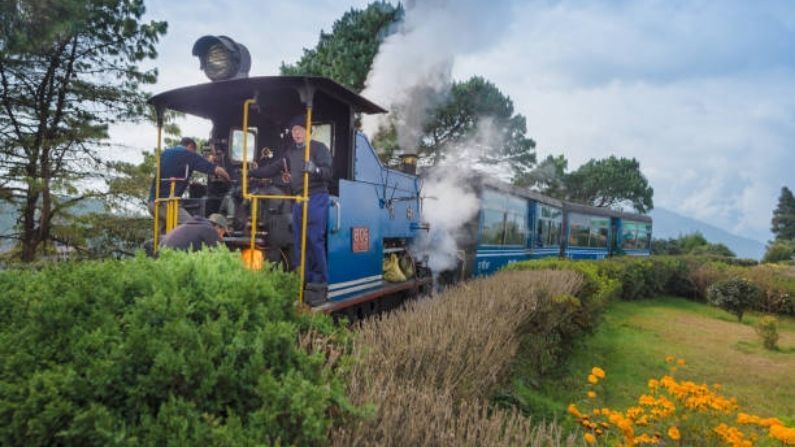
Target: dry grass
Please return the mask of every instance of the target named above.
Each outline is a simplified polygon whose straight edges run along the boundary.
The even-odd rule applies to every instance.
[[[572,271],[522,271],[505,273],[457,286],[434,298],[409,303],[405,308],[363,323],[358,332],[353,353],[361,360],[352,368],[349,394],[356,404],[372,403],[375,407],[372,417],[340,428],[332,434],[332,444],[364,446],[376,445],[395,446],[418,445],[453,446],[576,445],[575,439],[563,435],[555,425],[535,425],[516,411],[495,409],[487,403],[496,387],[508,377],[509,370],[520,344],[523,326],[531,320],[540,303],[559,295],[576,293],[582,283],[581,277]]]

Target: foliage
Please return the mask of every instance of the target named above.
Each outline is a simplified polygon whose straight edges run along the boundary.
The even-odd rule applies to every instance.
[[[319,40],[315,48],[303,50],[303,55],[299,61],[292,65],[282,63],[281,75],[311,75],[328,77],[359,93],[364,89],[366,80],[381,41],[392,32],[392,28],[402,19],[404,12],[402,5],[395,6],[385,1],[375,1],[363,9],[352,9],[334,22],[331,33],[321,32]]]
[[[569,405],[568,412],[585,430],[584,439],[587,444],[595,444],[599,438],[606,443],[617,442],[626,445],[695,445],[744,447],[754,445],[775,445],[780,442],[786,445],[795,445],[795,428],[786,428],[780,419],[774,417],[764,418],[743,412],[735,399],[724,396],[720,384],[707,385],[685,380],[677,380],[676,373],[679,368],[685,367],[685,360],[667,356],[666,361],[670,366],[670,374],[648,380],[648,391],[639,396],[636,404],[624,410],[616,410],[600,405],[601,381],[607,377],[603,369],[594,366],[587,380],[587,398],[578,406],[575,402]]]
[[[553,315],[563,321],[572,315],[562,297],[573,296],[582,285],[580,275],[570,271],[513,271],[475,280],[449,288],[433,299],[410,301],[401,308],[361,323],[352,351],[359,361],[351,369],[349,396],[356,403],[372,403],[375,407],[371,418],[357,420],[337,428],[332,435],[332,445],[387,446],[429,445],[453,446],[573,445],[554,424],[535,424],[514,409],[497,408],[489,402],[493,393],[505,382],[524,335],[534,339],[550,314],[543,310],[553,306],[562,306],[561,312]]]
[[[628,202],[635,210],[644,214],[653,208],[653,188],[649,185],[645,176],[641,173],[639,162],[635,159],[618,158],[611,156],[605,159],[588,161],[566,177],[567,198],[576,202],[590,204],[600,207],[608,207]]]
[[[527,173],[514,179],[514,183],[520,186],[530,186],[543,192],[551,197],[566,198],[566,186],[565,181],[568,162],[563,154],[557,156],[549,155],[537,165],[534,169]]]
[[[743,314],[759,301],[763,291],[757,286],[744,278],[733,277],[718,282],[709,287],[707,291],[707,300],[714,305],[730,312],[737,316],[738,321],[742,321]]]
[[[591,159],[573,172],[564,173],[568,161],[561,155],[557,157],[549,156],[533,170],[515,178],[514,183],[520,186],[530,186],[548,195],[558,198],[600,207],[608,207],[622,205],[632,206],[638,212],[645,213],[653,209],[653,189],[641,171],[639,162],[635,159],[618,158],[613,156],[603,159]]]
[[[784,240],[789,241],[795,240],[795,197],[788,187],[784,186],[781,191],[778,204],[773,213],[771,232],[775,235],[775,240],[780,241]]]
[[[448,97],[431,111],[429,120],[424,127],[424,132],[420,140],[419,156],[431,165],[436,165],[442,160],[451,156],[465,163],[467,156],[471,161],[486,164],[505,164],[511,168],[514,176],[524,175],[535,163],[535,142],[526,135],[527,131],[526,117],[515,112],[513,101],[498,89],[495,84],[479,76],[475,76],[465,81],[452,83]]]
[[[544,272],[550,270],[573,270],[583,277],[583,283],[574,294],[558,295],[546,302],[539,303],[535,318],[529,322],[520,351],[514,366],[515,382],[511,390],[498,397],[502,402],[520,407],[524,412],[546,416],[554,416],[556,410],[545,397],[536,392],[537,386],[557,368],[561,367],[568,358],[581,336],[594,330],[599,322],[602,313],[610,301],[620,297],[620,285],[618,281],[600,272],[597,263],[568,261],[553,259],[546,259],[538,261],[528,261],[512,264],[505,269],[511,271],[531,270]]]
[[[145,10],[142,0],[92,0],[36,1],[22,0],[2,3],[0,34],[0,131],[4,143],[0,149],[0,175],[4,180],[4,196],[16,205],[21,215],[19,239],[22,245],[21,258],[29,263],[41,247],[52,239],[51,229],[56,217],[85,198],[92,196],[92,192],[78,191],[81,186],[106,174],[97,150],[107,138],[107,124],[143,116],[145,95],[139,90],[142,85],[155,83],[156,70],[142,71],[137,64],[157,56],[155,45],[166,30],[166,22],[141,23]]]
[[[0,272],[0,333],[0,444],[9,445],[316,445],[323,443],[332,424],[357,412],[346,399],[340,376],[349,336],[324,316],[298,313],[294,305],[297,282],[294,276],[277,271],[253,272],[244,269],[238,255],[220,249],[190,254],[164,251],[158,261],[140,256],[126,261],[67,263],[39,270],[9,270]]]
[[[736,256],[727,246],[721,243],[714,244],[709,242],[699,231],[691,234],[681,235],[677,238],[665,239],[657,239],[652,242],[652,255],[684,255],[707,256],[712,256],[732,258]]]
[[[768,263],[775,263],[785,261],[790,261],[795,259],[795,240],[779,240],[773,242],[768,245],[766,252],[763,258],[763,262]]]
[[[776,318],[772,316],[765,316],[758,320],[754,327],[757,334],[762,338],[764,348],[771,350],[775,350],[779,339],[778,326],[778,322]]]

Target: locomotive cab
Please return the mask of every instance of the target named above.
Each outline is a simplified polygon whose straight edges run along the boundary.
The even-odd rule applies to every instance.
[[[311,124],[307,137],[324,143],[331,151],[333,176],[329,186],[330,201],[327,234],[327,258],[329,266],[328,298],[334,301],[360,302],[374,301],[394,289],[384,278],[382,269],[385,256],[398,252],[406,253],[411,240],[420,229],[419,183],[415,176],[385,168],[363,134],[356,131],[354,122],[357,114],[385,113],[384,109],[327,78],[295,76],[274,76],[224,80],[172,90],[154,96],[150,101],[157,111],[158,125],[162,127],[165,110],[171,110],[207,119],[212,123],[205,152],[217,164],[225,168],[232,178],[231,184],[209,175],[205,184],[190,186],[190,198],[181,202],[193,214],[223,213],[233,222],[233,230],[224,241],[231,247],[245,247],[265,253],[269,260],[291,265],[293,233],[302,231],[291,227],[292,202],[303,199],[287,189],[288,183],[281,174],[269,179],[255,179],[250,175],[255,166],[277,162],[293,142],[287,124],[296,115],[304,115]],[[303,175],[300,168],[286,167],[282,170],[294,175]],[[416,289],[424,284],[411,281],[399,287]],[[330,310],[335,311],[346,306],[336,303]]]

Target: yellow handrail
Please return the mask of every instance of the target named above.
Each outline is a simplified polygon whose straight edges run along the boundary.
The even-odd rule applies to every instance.
[[[302,229],[300,257],[300,271],[299,306],[303,305],[304,299],[305,271],[305,266],[308,218],[308,208],[309,204],[308,199],[309,173],[304,170],[303,175],[303,193],[302,216]],[[304,143],[305,148],[304,155],[304,164],[308,162],[310,157],[311,135],[312,113],[312,106],[307,104],[306,113],[306,133]]]
[[[158,121],[156,153],[156,170],[155,193],[154,210],[153,249],[153,253],[158,252],[159,240],[159,203],[158,203],[160,192],[160,160],[162,140],[162,125]]]
[[[253,99],[246,99],[243,104],[243,121],[242,125],[243,135],[243,160],[242,179],[243,199],[252,201],[251,209],[252,213],[251,221],[250,246],[252,257],[255,246],[258,200],[263,199],[293,200],[304,204],[302,210],[301,247],[300,251],[299,305],[303,304],[304,295],[306,254],[308,207],[308,194],[309,172],[303,172],[303,180],[304,186],[302,195],[284,195],[250,194],[248,190],[248,146],[249,107],[257,101]],[[312,106],[306,106],[306,130],[304,163],[308,162],[310,157],[312,113]]]
[[[168,180],[170,180],[170,191],[167,206],[166,233],[168,233],[176,227],[178,223],[178,216],[179,198],[175,197],[175,193],[176,179],[172,178]]]

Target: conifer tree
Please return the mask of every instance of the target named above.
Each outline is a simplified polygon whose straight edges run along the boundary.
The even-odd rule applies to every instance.
[[[795,240],[795,198],[790,189],[784,186],[781,191],[777,207],[773,213],[771,232],[775,235],[775,241],[790,240]]]

